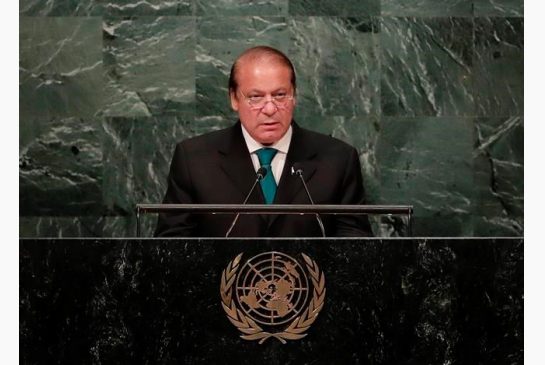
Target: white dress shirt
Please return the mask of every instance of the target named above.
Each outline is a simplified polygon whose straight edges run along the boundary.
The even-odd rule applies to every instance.
[[[274,144],[265,146],[253,139],[243,125],[241,124],[243,135],[249,151],[256,172],[261,166],[256,151],[262,148],[273,148],[278,151],[271,162],[271,167],[277,186],[280,180],[285,163],[288,150],[291,142],[292,134],[292,126],[290,126],[284,136]]]

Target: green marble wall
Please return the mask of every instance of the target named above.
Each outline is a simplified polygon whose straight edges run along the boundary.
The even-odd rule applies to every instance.
[[[176,141],[230,125],[236,116],[229,109],[226,84],[231,63],[240,52],[253,45],[268,44],[285,51],[293,60],[298,73],[298,107],[295,118],[301,125],[343,139],[359,149],[369,202],[379,204],[411,204],[415,206],[414,234],[422,236],[476,236],[521,235],[523,231],[523,0],[258,0],[108,1],[20,0],[20,128],[20,236],[135,236],[134,204],[161,201],[171,156]],[[376,227],[378,236],[397,234],[384,223]],[[154,217],[146,217],[143,230],[149,234],[154,226]]]

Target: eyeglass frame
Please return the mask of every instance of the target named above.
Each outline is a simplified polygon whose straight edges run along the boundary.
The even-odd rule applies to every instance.
[[[276,100],[272,94],[270,96],[270,100],[265,97],[262,97],[266,100],[264,100],[264,104],[262,106],[252,105],[250,99],[250,97],[248,97],[240,90],[236,90],[239,91],[249,106],[251,110],[260,110],[264,108],[267,104],[269,102],[273,103],[277,108],[282,109],[286,108],[288,102],[294,99],[295,95],[294,94],[285,96],[285,104],[276,104],[281,101]]]

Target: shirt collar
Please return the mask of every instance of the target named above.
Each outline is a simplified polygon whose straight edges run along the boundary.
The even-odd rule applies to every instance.
[[[282,138],[276,142],[271,145],[265,146],[260,143],[256,141],[251,137],[249,133],[241,122],[242,132],[247,146],[250,153],[253,153],[262,148],[267,147],[276,149],[280,152],[286,154],[288,152],[293,132],[291,124],[288,129]]]

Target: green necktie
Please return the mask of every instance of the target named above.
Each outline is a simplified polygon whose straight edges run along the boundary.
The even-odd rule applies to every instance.
[[[273,148],[262,148],[256,151],[261,167],[265,168],[267,172],[266,176],[260,181],[261,187],[264,194],[266,204],[271,204],[274,200],[276,192],[277,187],[272,171],[271,166],[271,162],[277,152],[277,150]]]

